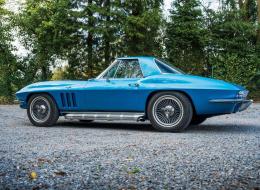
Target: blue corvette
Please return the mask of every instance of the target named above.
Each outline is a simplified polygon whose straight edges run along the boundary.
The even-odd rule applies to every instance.
[[[86,81],[57,81],[41,82],[29,85],[25,87],[16,93],[21,108],[27,109],[28,116],[32,124],[38,126],[50,126],[56,123],[60,115],[68,119],[76,119],[81,121],[90,122],[94,120],[126,120],[143,121],[148,120],[152,123],[153,127],[161,131],[180,131],[186,128],[190,124],[200,124],[208,118],[217,115],[233,113],[247,109],[253,101],[246,99],[248,92],[245,88],[219,80],[184,74],[183,72],[161,60],[154,57],[146,57],[139,56],[135,57],[130,57],[118,58],[103,72],[97,78]]]

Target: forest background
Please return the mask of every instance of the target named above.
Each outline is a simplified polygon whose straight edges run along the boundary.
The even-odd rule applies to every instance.
[[[15,98],[15,92],[28,84],[39,81],[69,79],[77,79],[84,80],[95,77],[117,57],[140,55],[145,55],[161,57],[187,73],[220,79],[244,86],[250,90],[250,96],[256,100],[260,98],[260,0],[215,0],[218,6],[214,8],[198,0],[174,0],[166,17],[163,8],[164,0],[24,0],[16,13],[6,8],[5,0],[0,0],[0,103],[12,103]],[[26,53],[25,55],[18,55],[19,50],[15,44],[18,38]]]

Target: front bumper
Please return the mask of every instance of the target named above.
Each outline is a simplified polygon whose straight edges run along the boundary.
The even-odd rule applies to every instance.
[[[27,105],[26,101],[20,101],[18,100],[20,107],[20,108],[25,109],[27,109]]]
[[[214,99],[209,101],[212,103],[217,103],[232,104],[234,105],[233,112],[233,113],[238,112],[240,112],[246,110],[253,102],[253,100],[239,99]]]

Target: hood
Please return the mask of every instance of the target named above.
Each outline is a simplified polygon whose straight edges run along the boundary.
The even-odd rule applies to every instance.
[[[16,93],[19,93],[25,91],[30,91],[47,88],[50,89],[59,89],[66,88],[74,86],[81,86],[86,85],[87,81],[65,80],[67,81],[51,81],[39,82],[31,84],[23,88],[19,91]]]

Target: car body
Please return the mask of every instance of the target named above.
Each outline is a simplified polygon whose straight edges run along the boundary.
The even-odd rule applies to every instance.
[[[244,87],[219,80],[197,76],[185,74],[176,68],[155,57],[137,56],[135,57],[128,57],[118,58],[103,72],[97,78],[84,81],[75,81],[71,80],[63,81],[38,82],[25,87],[16,93],[17,98],[20,103],[20,107],[26,109],[30,108],[30,97],[44,94],[50,97],[55,104],[59,116],[64,116],[69,119],[90,120],[136,120],[141,121],[149,119],[148,109],[151,98],[159,93],[170,93],[171,97],[173,92],[179,94],[189,101],[189,104],[192,108],[192,114],[188,119],[189,123],[197,118],[202,118],[203,122],[208,117],[217,115],[234,113],[245,110],[253,101],[246,99],[248,92]],[[160,104],[167,104],[167,100],[171,105],[167,111],[174,115],[174,105],[177,112],[180,107],[182,109],[183,105],[178,106],[173,98],[166,100]],[[41,106],[39,102],[37,107],[39,112]],[[165,131],[174,131],[168,127]],[[190,124],[185,124],[185,128]]]

